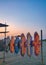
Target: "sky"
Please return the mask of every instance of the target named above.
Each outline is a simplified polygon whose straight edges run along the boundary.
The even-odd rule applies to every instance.
[[[0,23],[5,23],[5,22],[10,26],[6,29],[9,30],[9,33],[6,34],[12,36],[10,35],[15,35],[13,36],[23,33],[26,35],[28,31],[29,32],[30,32],[32,36],[34,36],[34,32],[37,31],[39,34],[40,36],[40,31],[42,28],[43,32],[43,38],[46,38],[46,0],[0,0]],[[0,28],[0,31],[4,31],[4,28]],[[0,34],[0,36],[3,36],[3,34]]]

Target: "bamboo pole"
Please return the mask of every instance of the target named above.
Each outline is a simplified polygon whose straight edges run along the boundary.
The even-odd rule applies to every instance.
[[[41,29],[41,61],[42,65],[43,65],[43,41],[42,43],[43,33]]]
[[[6,26],[5,27],[5,34],[4,32],[5,36],[5,44],[4,53],[4,57],[3,62],[5,62],[5,56],[6,44]],[[6,23],[4,24],[6,25]]]

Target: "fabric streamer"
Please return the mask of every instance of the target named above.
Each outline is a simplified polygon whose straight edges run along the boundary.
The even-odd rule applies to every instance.
[[[15,45],[15,53],[17,54],[19,52],[20,48],[20,40],[18,36],[17,36],[14,43]]]
[[[13,53],[14,51],[14,37],[12,35],[10,43],[10,52]]]
[[[21,41],[20,45],[21,49],[21,56],[24,56],[26,52],[26,39],[23,33],[21,35]]]
[[[34,35],[34,43],[33,41],[34,48],[34,52],[37,57],[40,53],[40,45],[39,36],[37,32],[35,32]]]
[[[9,35],[6,39],[6,52],[10,51],[9,50],[9,46],[10,40]]]
[[[32,37],[28,31],[27,36],[27,55],[30,57],[32,54],[32,50],[33,52],[32,47]]]

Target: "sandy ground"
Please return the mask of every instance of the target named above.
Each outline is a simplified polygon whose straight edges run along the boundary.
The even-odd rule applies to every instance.
[[[10,53],[10,50],[9,52],[5,54],[5,63],[3,63],[3,58],[2,60],[3,56],[3,52],[0,52],[0,65],[42,65],[41,62],[41,53],[37,58],[34,54],[33,52],[33,55],[30,57],[28,57],[26,53],[24,57],[23,57],[19,54],[21,53],[16,54],[14,53]],[[46,65],[46,43],[44,41],[43,46],[43,55],[44,61],[44,65]]]

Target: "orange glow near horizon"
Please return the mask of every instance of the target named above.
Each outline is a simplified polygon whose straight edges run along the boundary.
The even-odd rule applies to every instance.
[[[24,33],[26,35],[28,31],[27,32],[26,28],[22,28],[24,29],[17,27],[16,27],[12,24],[11,23],[7,29],[8,32],[9,30],[9,33],[7,33],[7,36],[12,36],[21,35],[19,34]],[[0,32],[3,31],[5,31],[5,28],[0,28]],[[4,37],[4,34],[0,34],[0,37]],[[31,31],[31,35],[33,35],[33,31]],[[30,31],[29,30],[29,32],[30,32]]]
[[[12,23],[8,23],[7,21],[7,23],[9,26],[7,29],[8,32],[9,30],[9,33],[7,33],[7,36],[12,36],[21,35],[21,33],[24,33],[26,37],[26,35],[29,31],[31,35],[34,36],[34,32],[37,31],[40,35],[40,30],[33,27],[32,28],[28,28],[24,27],[26,28],[20,26],[20,27],[16,25],[15,27],[14,23],[10,22]],[[0,32],[5,30],[5,28],[0,28]],[[4,36],[4,34],[0,34],[0,38],[3,38]],[[4,20],[0,20],[0,23],[6,23],[4,22],[2,21]],[[46,35],[45,31],[46,32],[45,30],[44,35],[45,36]]]

